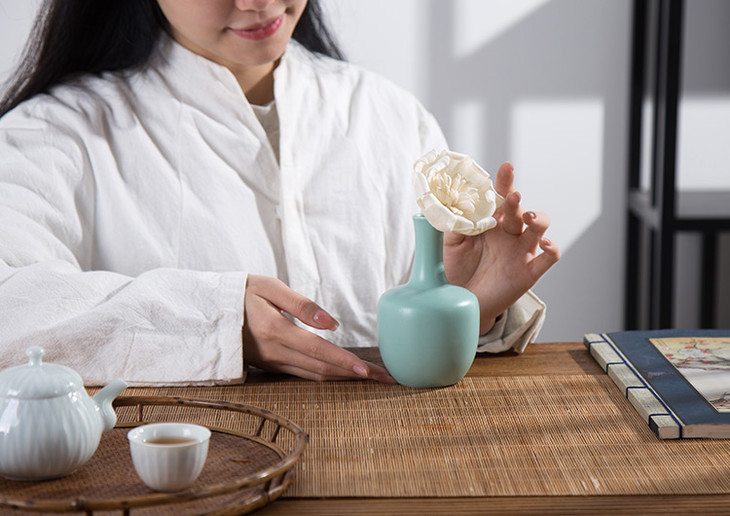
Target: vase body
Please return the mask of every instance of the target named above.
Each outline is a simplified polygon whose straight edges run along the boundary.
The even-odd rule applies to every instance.
[[[389,373],[401,384],[414,387],[440,387],[454,384],[463,378],[475,358],[479,334],[479,305],[476,296],[466,289],[448,283],[444,272],[443,257],[443,233],[433,228],[423,215],[414,215],[416,246],[413,270],[409,283],[389,290],[382,295],[378,303],[377,316],[378,343],[383,361]]]

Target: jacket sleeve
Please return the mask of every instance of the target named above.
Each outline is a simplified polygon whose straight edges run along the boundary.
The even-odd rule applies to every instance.
[[[513,349],[519,353],[523,352],[527,345],[536,339],[545,319],[546,306],[532,291],[528,291],[520,298],[504,313],[498,317],[493,328],[487,333],[480,337],[477,352],[497,353]]]
[[[238,272],[218,273],[167,268],[152,269],[135,277],[110,271],[94,270],[94,179],[82,138],[40,119],[12,112],[0,119],[0,318],[4,325],[0,337],[0,368],[26,363],[25,350],[35,344],[45,349],[44,360],[73,367],[89,385],[103,384],[120,377],[132,385],[197,384],[241,382],[244,374],[241,335],[246,274]]]

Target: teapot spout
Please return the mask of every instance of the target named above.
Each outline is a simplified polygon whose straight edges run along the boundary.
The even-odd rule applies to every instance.
[[[103,431],[110,430],[116,424],[117,416],[112,406],[113,400],[127,387],[127,383],[120,379],[116,379],[103,388],[93,396],[93,400],[97,405],[101,414],[103,422]]]

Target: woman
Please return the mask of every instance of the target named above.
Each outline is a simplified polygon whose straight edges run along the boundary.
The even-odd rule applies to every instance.
[[[385,369],[363,361],[342,347],[375,345],[375,309],[380,293],[407,280],[413,253],[411,214],[417,211],[410,182],[411,163],[429,150],[447,147],[437,123],[414,98],[381,78],[343,62],[323,23],[316,0],[118,0],[105,2],[48,0],[22,69],[0,110],[0,311],[7,323],[0,341],[3,366],[21,362],[23,348],[41,343],[49,359],[75,367],[88,383],[102,383],[118,375],[137,385],[241,381],[244,363],[313,379],[367,378],[392,383]],[[496,187],[506,198],[498,227],[477,237],[445,235],[444,256],[448,279],[473,290],[481,302],[481,350],[522,349],[539,328],[545,307],[527,291],[559,257],[559,248],[543,237],[549,223],[545,214],[522,213],[509,164],[502,165]]]

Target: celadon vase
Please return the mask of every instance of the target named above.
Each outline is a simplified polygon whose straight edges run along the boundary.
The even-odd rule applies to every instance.
[[[384,293],[378,302],[377,315],[378,344],[383,361],[389,373],[401,384],[414,387],[441,387],[455,384],[463,378],[475,358],[479,334],[479,305],[476,296],[467,289],[450,284],[445,277],[443,258],[443,233],[434,228],[421,213],[413,216],[415,229],[415,254],[412,274],[408,283],[391,289]]]

